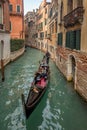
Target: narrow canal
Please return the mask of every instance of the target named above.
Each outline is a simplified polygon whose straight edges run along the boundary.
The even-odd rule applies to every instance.
[[[21,97],[21,95],[23,92],[26,98],[27,98],[31,82],[32,82],[34,74],[37,69],[39,65],[39,60],[41,60],[43,56],[43,53],[35,49],[31,49],[27,48],[27,50],[24,55],[15,61],[9,64],[5,67],[5,82],[1,83],[1,72],[0,75],[0,130],[26,130],[27,127],[27,130],[87,130],[87,103],[83,101],[79,95],[75,92],[73,88],[73,84],[66,81],[66,80],[57,68],[54,63],[55,62],[50,61],[50,67],[51,73],[49,86],[44,96],[39,104],[28,120],[26,122],[23,112]]]

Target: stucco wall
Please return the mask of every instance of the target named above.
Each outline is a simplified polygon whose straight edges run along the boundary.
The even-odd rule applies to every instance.
[[[5,34],[7,33],[0,33],[0,59],[3,58],[5,60],[7,61],[5,62],[9,62],[10,60],[10,34],[9,33]],[[1,41],[2,39],[4,43],[3,44],[3,56],[2,58],[1,55],[1,51],[2,53],[1,48]]]
[[[11,53],[10,61],[13,61],[23,54],[25,50],[25,47],[17,51]]]
[[[81,30],[82,28],[81,35],[81,50],[85,52],[87,52],[87,0],[83,0],[85,1],[82,3],[84,3],[83,8],[84,6],[84,13],[83,18],[84,16],[82,26]]]

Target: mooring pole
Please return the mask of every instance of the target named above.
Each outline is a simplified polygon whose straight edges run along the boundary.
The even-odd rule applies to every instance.
[[[2,58],[1,61],[1,67],[2,79],[3,83],[5,79],[4,72],[4,62]]]
[[[4,42],[5,41],[1,40],[1,69],[2,79],[3,83],[5,79],[4,72],[4,65],[3,54],[3,50]]]

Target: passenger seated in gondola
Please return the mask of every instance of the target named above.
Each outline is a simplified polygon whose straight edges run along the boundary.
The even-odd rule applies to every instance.
[[[38,81],[40,81],[42,77],[45,78],[47,78],[47,74],[46,69],[47,68],[39,67],[39,71],[37,72],[36,72],[34,80],[35,81],[35,85]]]
[[[42,89],[46,87],[46,79],[42,77],[40,81],[38,82],[37,83],[37,87]]]
[[[42,71],[40,69],[39,71],[35,73],[34,83],[36,84],[39,80],[40,82]]]
[[[44,88],[46,86],[47,74],[46,70],[43,68],[42,67],[42,72],[41,72],[39,80],[37,77],[35,84],[36,82],[36,86],[39,88]]]

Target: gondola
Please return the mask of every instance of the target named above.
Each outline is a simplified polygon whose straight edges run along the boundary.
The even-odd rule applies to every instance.
[[[42,76],[44,75],[41,76],[40,74],[41,78],[40,76],[38,80],[36,81],[38,82],[34,82],[37,80],[35,78],[37,78],[39,77],[35,74],[36,75],[33,81],[31,85],[27,100],[25,103],[25,98],[23,93],[22,96],[22,101],[24,109],[24,112],[27,120],[31,114],[34,110],[40,101],[42,97],[46,91],[46,90],[48,87],[49,77],[50,75],[49,64],[44,65],[42,64],[41,63],[37,72],[37,74],[38,74],[40,68],[44,69],[45,67],[46,71],[46,75]]]

